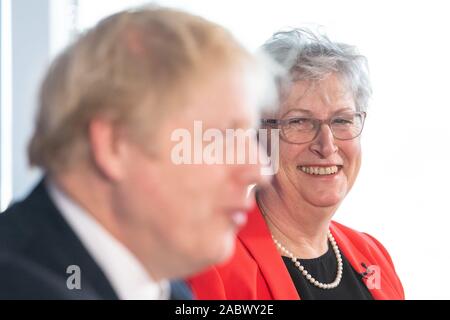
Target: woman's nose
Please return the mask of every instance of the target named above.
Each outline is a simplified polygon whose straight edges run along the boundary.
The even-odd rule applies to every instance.
[[[337,152],[338,149],[335,143],[335,139],[330,127],[326,124],[322,124],[320,128],[317,136],[315,140],[311,144],[310,148],[312,152],[320,157],[320,158],[325,159]]]

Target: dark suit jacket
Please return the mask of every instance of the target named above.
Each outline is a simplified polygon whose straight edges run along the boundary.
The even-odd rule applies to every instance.
[[[101,299],[114,300],[118,298],[106,277],[52,202],[42,181],[24,201],[14,204],[0,216],[0,299],[48,299],[52,300],[67,299]],[[191,292],[183,281],[171,282],[171,300],[188,300],[192,298]],[[69,290],[67,284],[67,279],[72,275],[67,273],[67,268],[72,265],[79,266],[81,271],[81,289]]]

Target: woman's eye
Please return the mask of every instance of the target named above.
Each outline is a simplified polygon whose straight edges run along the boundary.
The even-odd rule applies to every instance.
[[[288,120],[288,124],[293,125],[300,124],[304,124],[310,122],[310,119],[306,118],[293,118]]]
[[[353,124],[353,119],[347,118],[338,118],[333,120],[333,124],[344,125],[348,125]]]

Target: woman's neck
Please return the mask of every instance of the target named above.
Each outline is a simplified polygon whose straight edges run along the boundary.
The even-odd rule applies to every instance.
[[[273,236],[277,240],[298,258],[305,259],[309,259],[316,258],[326,253],[328,249],[328,240],[327,236],[331,219],[334,213],[335,208],[318,208],[294,199],[287,199],[272,190],[264,190],[257,193],[258,204],[263,214],[267,224]]]

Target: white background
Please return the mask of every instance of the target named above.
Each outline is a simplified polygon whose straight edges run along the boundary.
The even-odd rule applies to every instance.
[[[363,165],[355,187],[337,213],[336,220],[356,229],[372,234],[386,246],[393,258],[409,299],[449,299],[450,278],[446,272],[450,264],[449,236],[450,162],[450,105],[448,95],[450,88],[450,28],[449,9],[446,0],[408,1],[358,1],[354,0],[326,1],[279,0],[273,1],[227,1],[186,0],[182,1],[158,1],[162,5],[169,5],[202,15],[229,28],[245,46],[254,50],[274,32],[285,27],[313,24],[323,25],[332,38],[358,46],[360,50],[369,60],[374,91],[363,139]],[[79,0],[77,29],[84,30],[109,13],[144,1],[119,0]],[[56,11],[53,4],[49,56],[53,55],[67,42],[67,19],[62,19],[62,9]],[[15,197],[23,195],[19,192],[15,192]]]

